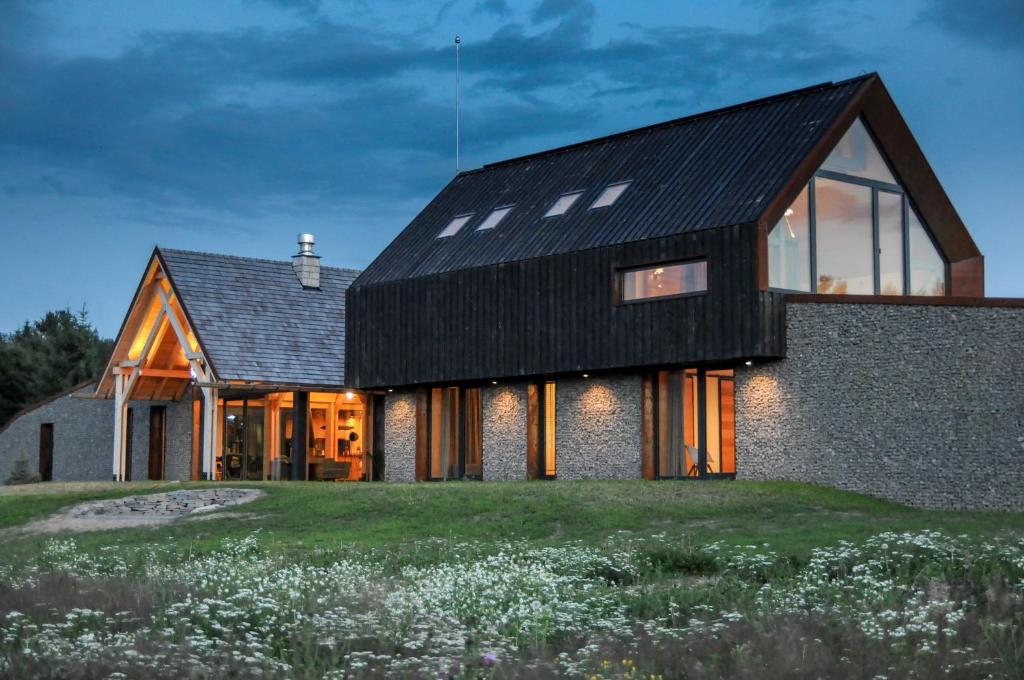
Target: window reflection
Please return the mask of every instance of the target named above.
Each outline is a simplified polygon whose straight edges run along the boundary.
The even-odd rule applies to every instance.
[[[945,294],[945,262],[936,249],[931,239],[914,211],[910,210],[908,215],[910,267],[910,282],[912,295],[940,296]]]
[[[902,195],[879,190],[878,197],[879,274],[879,292],[883,295],[900,295],[904,293],[903,272],[903,238],[902,215]]]
[[[816,176],[804,189],[769,234],[767,239],[769,284],[770,288],[833,294],[944,295],[946,288],[946,262],[918,217],[908,206],[908,199],[897,184],[882,155],[861,121],[857,120],[830,155]]]
[[[806,186],[768,236],[769,258],[769,285],[774,288],[811,292],[810,253],[809,192]]]
[[[819,178],[815,183],[817,274],[817,292],[837,294],[873,294],[874,288],[872,241],[872,222],[871,189],[865,186]]]
[[[823,164],[821,169],[873,180],[896,184],[896,180],[889,169],[881,153],[875,145],[862,121],[857,118]]]

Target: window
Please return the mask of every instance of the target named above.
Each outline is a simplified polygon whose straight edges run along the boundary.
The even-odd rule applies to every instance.
[[[439,480],[482,477],[482,426],[480,392],[479,388],[465,389],[449,387],[431,389],[429,402],[428,465],[428,477],[433,480]]]
[[[673,371],[662,371],[657,374],[657,390],[655,423],[656,471],[659,478],[701,478],[735,474],[735,426],[733,370],[685,369]]]
[[[707,262],[702,260],[683,263],[666,264],[624,271],[621,275],[621,301],[627,302],[653,298],[682,295],[703,292],[707,290]]]
[[[606,187],[590,206],[591,209],[606,207],[613,205],[629,186],[629,181],[612,184]]]
[[[458,216],[453,219],[438,236],[438,238],[453,236],[473,217],[473,213]]]
[[[946,262],[892,174],[864,124],[858,119],[768,235],[768,253],[769,287],[777,289],[834,294],[917,295],[944,295],[946,288]]]
[[[583,193],[582,191],[578,191],[565,194],[559,197],[544,215],[545,218],[561,215],[567,212]]]
[[[507,214],[511,212],[514,206],[508,206],[494,209],[477,228],[477,231],[487,230],[495,228],[503,219]]]
[[[857,118],[820,168],[824,170],[893,184],[897,183],[881,153],[873,142],[870,135],[861,120]]]
[[[871,294],[874,290],[872,239],[872,191],[870,187],[826,179],[818,179],[815,184],[816,214],[817,293],[828,293]]]
[[[543,401],[543,461],[542,476],[553,480],[556,476],[556,451],[555,447],[556,437],[556,385],[554,381],[549,381],[544,384]]]
[[[945,262],[936,249],[931,239],[913,209],[909,209],[908,213],[909,235],[908,233],[910,268],[910,291],[912,295],[940,296],[945,294]]]
[[[877,193],[878,221],[879,293],[883,295],[900,295],[904,293],[903,240],[902,215],[903,198],[900,194],[883,191]]]
[[[806,186],[787,211],[778,225],[768,236],[769,258],[769,283],[772,288],[809,291],[811,282],[810,261],[809,191]]]

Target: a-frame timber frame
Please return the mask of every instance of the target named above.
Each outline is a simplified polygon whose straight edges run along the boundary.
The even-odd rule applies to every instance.
[[[183,305],[160,259],[158,251],[154,251],[118,336],[111,359],[97,388],[98,396],[115,399],[112,474],[114,481],[126,481],[128,437],[127,419],[130,400],[181,400],[192,385],[198,386],[201,396],[201,473],[206,479],[211,479],[216,454],[218,389],[216,375],[188,318]]]

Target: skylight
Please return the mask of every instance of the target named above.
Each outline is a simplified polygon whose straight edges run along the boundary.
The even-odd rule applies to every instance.
[[[447,225],[443,231],[438,234],[438,238],[453,236],[473,217],[473,213],[471,213],[455,217],[448,225]]]
[[[507,206],[494,209],[481,224],[477,227],[477,231],[487,230],[495,228],[509,212],[511,212],[514,206]]]
[[[576,201],[583,193],[583,191],[578,191],[564,194],[558,198],[545,214],[544,218],[561,215],[568,211]]]
[[[590,209],[606,207],[613,205],[624,192],[631,182],[626,181],[612,184],[606,187],[593,203],[591,204]]]

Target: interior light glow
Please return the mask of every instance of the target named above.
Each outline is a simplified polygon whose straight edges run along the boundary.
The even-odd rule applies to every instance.
[[[745,365],[749,367],[754,365],[752,364],[754,364],[753,360],[747,360],[745,363]]]
[[[354,398],[354,394],[350,391],[348,392],[346,392],[345,395],[346,399],[351,400]]]

